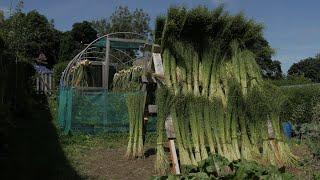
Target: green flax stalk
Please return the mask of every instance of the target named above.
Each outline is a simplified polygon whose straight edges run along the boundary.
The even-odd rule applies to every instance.
[[[155,166],[155,170],[157,174],[164,174],[168,171],[169,167],[169,162],[165,153],[164,146],[165,140],[166,142],[165,133],[165,123],[166,119],[169,114],[170,108],[172,103],[171,102],[171,97],[168,90],[164,87],[161,87],[157,89],[156,94],[157,114],[157,138],[156,155]]]

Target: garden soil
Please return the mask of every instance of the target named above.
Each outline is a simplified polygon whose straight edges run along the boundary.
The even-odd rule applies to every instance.
[[[96,149],[89,151],[82,156],[80,160],[82,168],[80,173],[87,179],[109,179],[116,180],[120,179],[129,180],[139,180],[150,179],[151,176],[154,175],[154,163],[155,157],[153,149],[146,149],[146,152],[151,152],[151,154],[146,156],[144,159],[140,159],[128,160],[124,156],[126,150],[124,147],[119,149]]]

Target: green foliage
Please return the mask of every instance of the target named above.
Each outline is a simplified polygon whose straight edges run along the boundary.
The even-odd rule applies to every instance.
[[[150,18],[148,14],[142,9],[135,9],[134,11],[130,11],[128,7],[126,6],[119,6],[113,13],[109,18],[106,18],[92,21],[92,26],[98,33],[101,36],[105,34],[116,32],[132,32],[144,35],[148,35],[151,31],[149,25]]]
[[[96,30],[91,27],[91,23],[87,22],[88,21],[84,21],[80,23],[77,23],[73,24],[71,32],[72,39],[79,43],[83,44],[87,44],[90,43],[97,38],[97,34]]]
[[[320,93],[320,86],[316,85],[304,85],[306,86],[301,86],[283,87],[282,90],[285,95],[287,99],[286,99],[282,108],[281,117],[282,121],[290,121],[294,123],[300,124],[303,123],[311,122],[314,120],[312,119],[317,119],[317,111],[314,111],[315,107],[316,108],[319,101]]]
[[[67,61],[63,61],[65,62],[56,63],[58,64],[54,65],[53,70],[53,80],[56,87],[59,87],[60,77],[61,79],[62,74],[69,62]]]
[[[309,79],[314,82],[320,82],[320,56],[315,56],[317,57],[310,57],[302,60],[297,63],[294,63],[290,68],[288,71],[288,75],[293,76],[301,75]]]
[[[292,174],[286,173],[282,170],[274,166],[262,166],[255,162],[242,160],[242,161],[237,162],[233,163],[233,167],[235,168],[235,173],[232,179],[271,179],[288,180],[293,178]]]
[[[312,82],[311,80],[301,75],[296,75],[294,76],[288,76],[280,79],[274,80],[269,80],[269,82],[277,86],[285,86],[296,85],[311,84]]]
[[[59,46],[60,32],[55,29],[52,24],[48,21],[46,17],[40,14],[36,11],[31,11],[26,14],[19,12],[16,13],[12,16],[5,20],[1,28],[0,33],[3,33],[3,37],[5,37],[5,41],[7,42],[9,47],[14,53],[18,58],[19,60],[24,59],[32,60],[38,57],[40,53],[44,53],[47,58],[47,62],[50,67],[57,62],[57,55],[59,51]]]
[[[64,32],[61,37],[60,44],[59,58],[59,62],[67,61],[71,61],[74,57],[77,54],[81,51],[83,46],[81,46],[81,44],[75,41],[72,36],[70,31],[66,31],[68,32]]]
[[[319,98],[314,97],[313,101],[311,102],[313,102],[312,113],[312,122],[320,122],[320,103]],[[317,100],[319,101],[316,101]]]
[[[160,45],[161,43],[162,33],[165,25],[166,17],[164,16],[157,16],[156,20],[155,21],[155,31],[154,35],[155,43]]]
[[[0,32],[0,54],[2,58],[4,50],[8,49],[7,48],[5,43],[2,37],[2,35]]]
[[[3,23],[4,21],[4,11],[2,10],[0,10],[0,28]]]
[[[48,94],[47,97],[47,99],[50,111],[52,117],[53,123],[57,125],[58,119],[58,103],[57,99],[58,97],[56,92],[54,91],[53,90],[52,94]]]
[[[64,32],[61,38],[60,45],[59,60],[60,62],[65,61],[69,61],[85,47],[85,44],[89,44],[97,38],[97,32],[93,27],[92,29],[91,23],[87,22],[88,21],[84,21],[82,22],[73,24],[72,30],[70,31]]]
[[[111,26],[108,19],[96,19],[98,20],[94,20],[91,22],[91,26],[96,30],[99,37],[105,35],[106,33],[107,35],[110,29],[110,25]]]
[[[313,177],[315,180],[319,180],[320,178],[320,172],[315,172],[313,173]]]
[[[295,125],[293,129],[295,134],[298,135],[301,141],[305,141],[308,145],[310,149],[312,154],[313,154],[314,158],[320,160],[320,146],[319,142],[320,136],[320,121],[315,121],[317,122],[308,123],[304,123],[299,125]]]
[[[151,179],[155,180],[180,179],[184,180],[191,179],[236,179],[234,180],[241,179],[277,179],[288,180],[293,178],[292,174],[286,173],[283,169],[279,169],[274,166],[264,166],[252,161],[241,160],[237,161],[230,162],[226,159],[218,155],[211,155],[205,160],[201,161],[198,168],[190,167],[185,168],[186,171],[180,175],[155,176]]]
[[[86,152],[91,149],[96,148],[108,148],[106,149],[124,147],[127,141],[128,136],[127,133],[100,133],[93,135],[85,133],[76,132],[71,134],[65,135],[62,133],[58,134],[60,135],[59,140],[64,150],[68,156],[80,156],[83,154],[82,153]]]

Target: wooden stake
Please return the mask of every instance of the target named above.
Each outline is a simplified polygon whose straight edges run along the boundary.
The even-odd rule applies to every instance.
[[[178,175],[180,174],[180,170],[179,166],[178,159],[176,151],[174,139],[169,139],[169,147],[171,154],[172,158],[172,162],[174,171],[174,173]]]

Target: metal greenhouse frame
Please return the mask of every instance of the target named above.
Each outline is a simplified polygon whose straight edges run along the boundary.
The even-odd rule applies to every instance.
[[[79,87],[86,89],[110,89],[110,66],[116,67],[120,65],[129,65],[135,61],[139,61],[141,59],[146,69],[147,64],[151,59],[151,48],[147,48],[152,46],[152,41],[147,39],[148,37],[136,33],[128,32],[117,32],[105,35],[98,38],[92,42],[83,50],[72,59],[67,66],[62,75],[60,84],[63,86],[72,86],[70,81],[71,79],[72,67],[78,63],[84,60],[89,60],[93,66],[101,66],[102,75],[101,73],[102,82],[101,86],[89,87]],[[129,49],[132,50],[139,50],[140,53],[143,52],[143,56],[138,58],[134,58],[125,51]],[[114,54],[121,54],[128,58],[127,60],[123,61]]]

